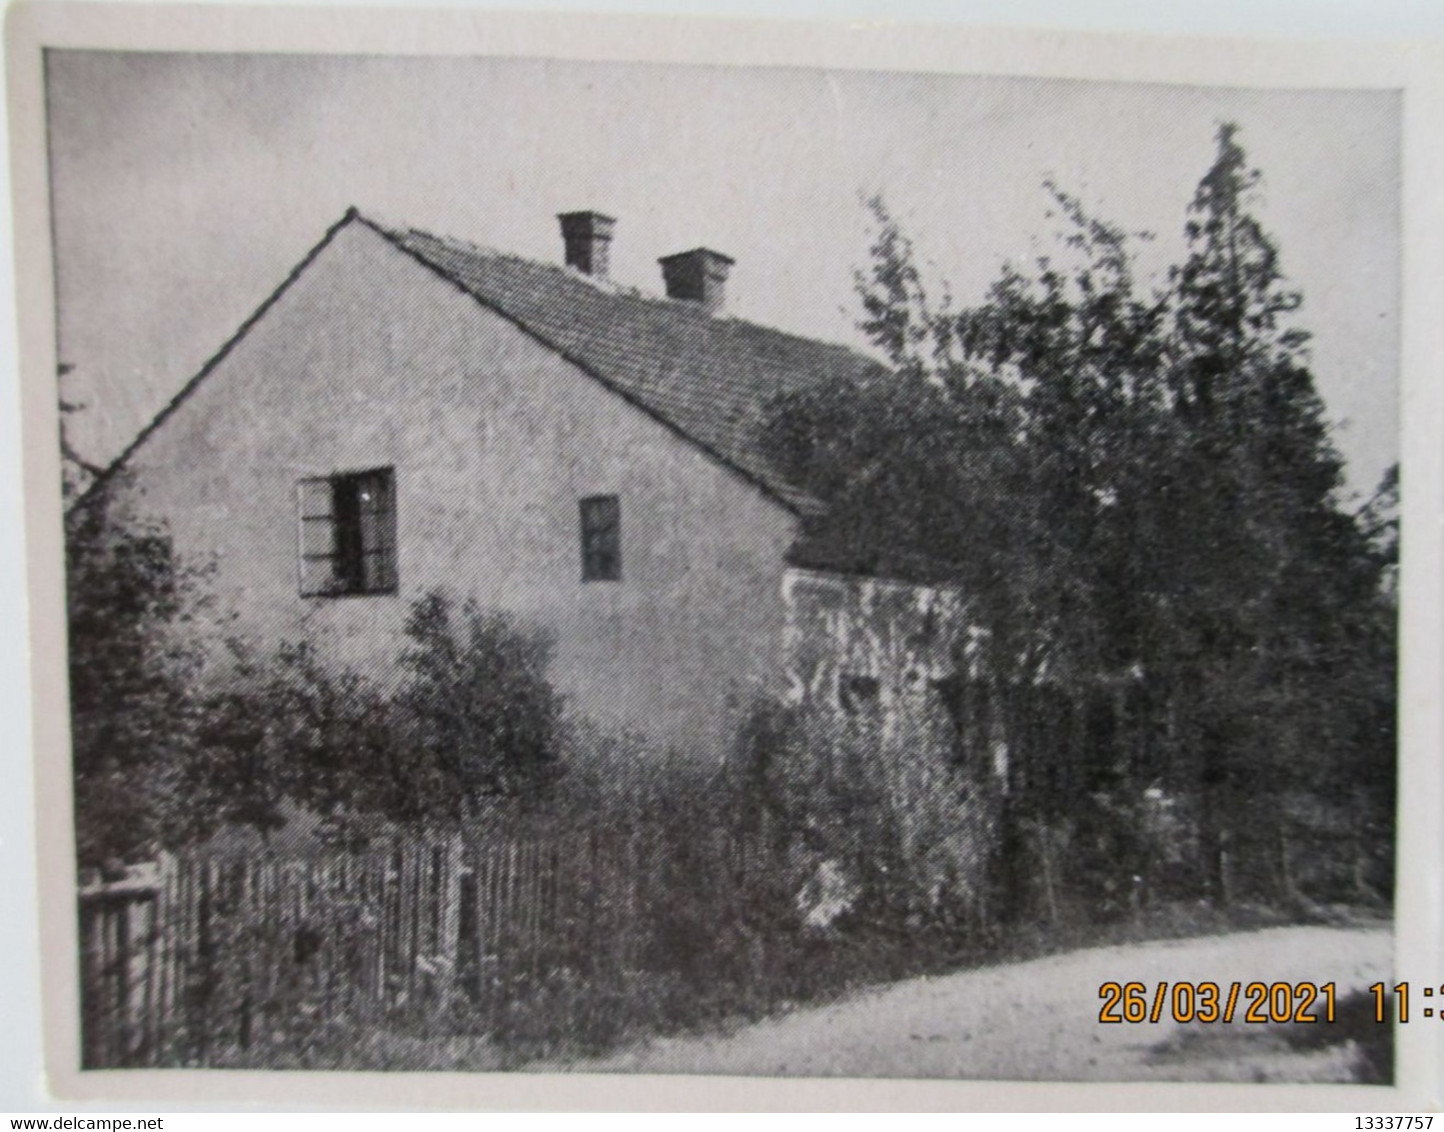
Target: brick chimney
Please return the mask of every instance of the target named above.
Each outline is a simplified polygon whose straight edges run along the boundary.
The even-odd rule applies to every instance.
[[[669,298],[697,303],[709,313],[715,313],[724,305],[725,283],[734,260],[718,252],[705,248],[697,249],[664,257],[659,260],[662,269],[666,292]]]
[[[565,263],[583,273],[598,279],[607,279],[609,272],[609,247],[616,219],[594,211],[578,211],[558,215],[565,247]]]

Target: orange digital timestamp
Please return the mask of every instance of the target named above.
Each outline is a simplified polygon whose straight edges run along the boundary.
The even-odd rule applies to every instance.
[[[1230,1023],[1237,1019],[1252,1024],[1334,1022],[1336,983],[1290,982],[1264,982],[1160,981],[1151,990],[1143,982],[1106,982],[1100,985],[1098,994],[1103,1004],[1098,1015],[1100,1024],[1158,1023],[1166,1019],[1181,1023]]]

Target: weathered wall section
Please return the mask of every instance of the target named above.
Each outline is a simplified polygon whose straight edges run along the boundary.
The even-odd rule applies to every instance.
[[[217,608],[235,611],[233,631],[264,649],[284,640],[310,639],[338,660],[382,675],[398,654],[407,605],[436,586],[552,628],[559,642],[553,676],[576,709],[610,725],[631,727],[677,747],[715,758],[730,744],[737,720],[758,693],[775,687],[782,638],[781,565],[793,536],[794,518],[761,492],[359,223],[344,227],[280,299],[133,457],[147,510],[167,518],[182,554],[215,558]],[[383,466],[395,467],[400,591],[396,596],[300,597],[298,585],[296,486],[299,479]],[[581,583],[578,500],[594,494],[617,494],[622,507],[622,581]]]
[[[958,589],[793,568],[787,570],[782,584],[786,619],[784,634],[784,694],[789,703],[848,714],[872,713],[886,732],[896,733],[922,726],[935,726],[938,714],[948,715],[959,732],[955,738],[973,764],[1002,778],[1006,773],[1007,748],[998,729],[989,726],[982,698],[987,686],[981,668],[981,635],[970,622],[965,598]]]
[[[842,760],[837,769],[866,777],[865,792],[876,791],[891,819],[878,830],[880,839],[891,837],[910,897],[935,914],[947,906],[987,922],[987,867],[997,836],[997,801],[1005,788],[1007,747],[975,717],[985,679],[979,669],[979,636],[969,621],[965,599],[959,590],[790,568],[784,577],[786,698],[800,710],[814,758]],[[862,764],[846,761],[861,746]]]
[[[957,646],[969,642],[963,596],[955,589],[914,585],[895,581],[791,568],[784,575],[786,681],[788,698],[794,702],[838,702],[846,696],[845,682],[850,678],[877,681],[876,693],[882,706],[900,704],[953,674]]]

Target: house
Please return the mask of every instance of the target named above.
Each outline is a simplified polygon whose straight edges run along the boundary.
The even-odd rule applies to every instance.
[[[119,458],[144,491],[143,509],[166,520],[181,555],[213,560],[216,607],[235,612],[233,631],[261,649],[304,638],[336,662],[379,675],[396,661],[409,600],[438,587],[550,629],[557,641],[551,677],[575,709],[606,725],[634,729],[668,745],[720,758],[758,695],[779,692],[804,664],[819,672],[797,635],[820,588],[787,567],[802,516],[818,505],[776,468],[759,439],[767,404],[779,391],[866,374],[878,365],[855,352],[731,318],[724,307],[730,258],[703,247],[661,259],[665,298],[617,286],[607,275],[614,220],[592,211],[561,216],[563,264],[542,264],[383,222],[352,209],[335,224],[274,292]],[[877,681],[884,655],[873,650],[860,673],[833,669],[826,694],[846,697],[850,680]]]

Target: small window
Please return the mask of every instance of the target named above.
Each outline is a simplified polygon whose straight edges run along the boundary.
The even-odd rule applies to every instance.
[[[622,574],[620,504],[618,496],[596,496],[580,500],[582,582],[605,581],[620,581]]]
[[[391,593],[397,589],[396,545],[396,513],[393,469],[389,468],[303,480],[297,485],[300,520],[300,588],[303,596],[336,596]]]

